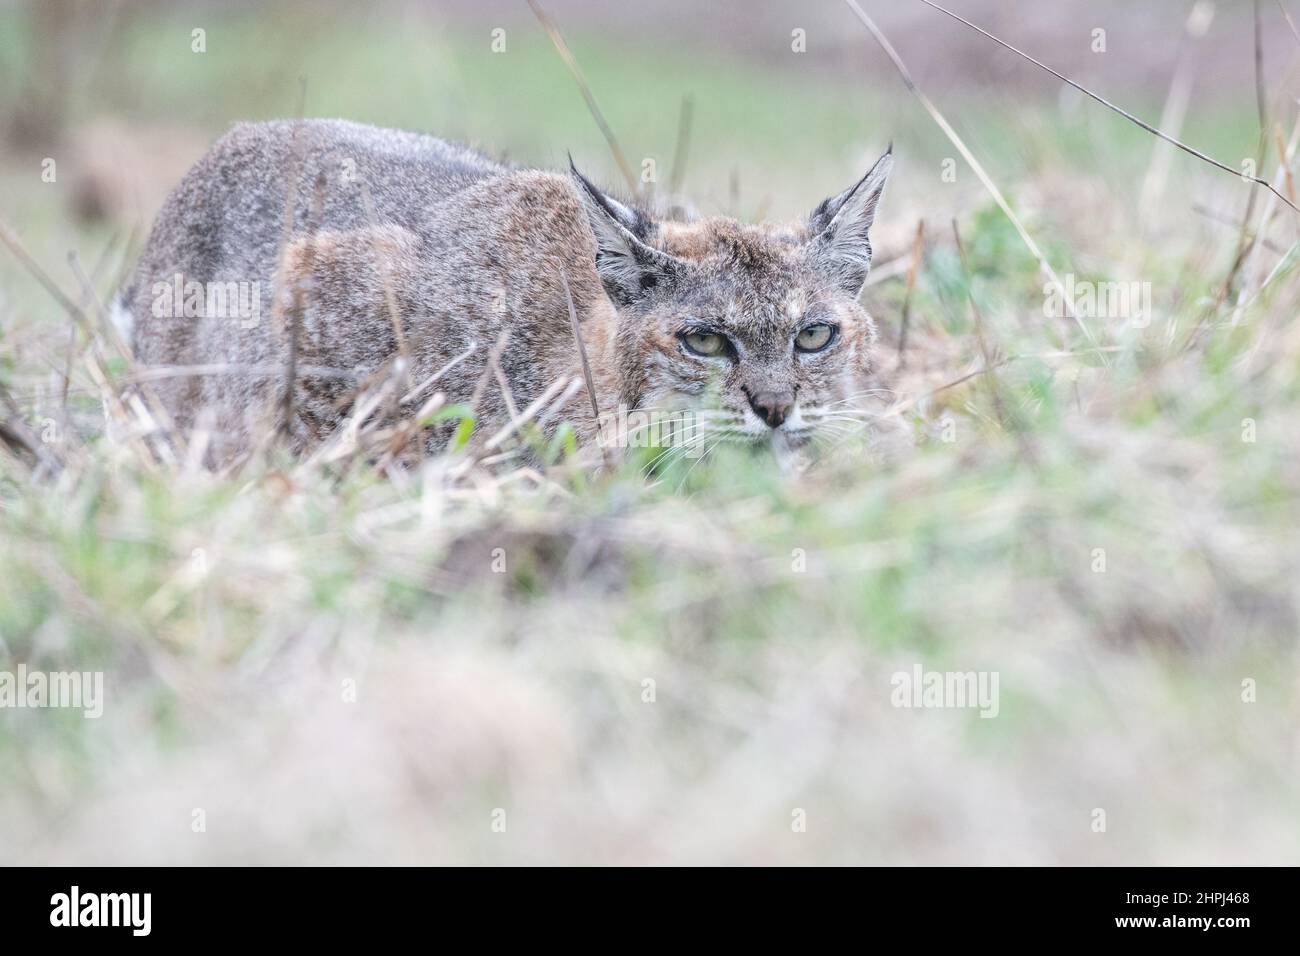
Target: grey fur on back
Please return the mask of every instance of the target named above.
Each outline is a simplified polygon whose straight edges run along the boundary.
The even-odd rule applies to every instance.
[[[580,176],[501,165],[469,149],[431,137],[333,119],[237,124],[195,165],[165,203],[123,299],[133,321],[132,344],[138,361],[148,366],[213,366],[159,381],[157,390],[178,427],[191,428],[205,408],[214,418],[213,458],[219,462],[238,452],[273,421],[285,385],[291,316],[300,315],[293,438],[300,449],[325,437],[337,426],[358,380],[394,359],[402,339],[412,362],[405,382],[416,385],[468,350],[469,355],[436,384],[452,403],[474,400],[480,435],[505,422],[509,400],[522,409],[557,379],[580,374],[564,280],[579,316],[601,410],[700,399],[707,380],[721,383],[723,407],[747,438],[767,437],[772,396],[784,396],[796,425],[800,401],[808,412],[854,390],[869,369],[874,326],[855,301],[871,259],[866,234],[890,166],[887,154],[860,183],[819,205],[807,221],[784,227],[746,226],[727,219],[667,223],[601,192]],[[788,343],[810,319],[835,325],[835,358],[794,353]],[[683,344],[701,321],[733,341],[731,364],[703,358]],[[586,395],[578,392],[562,412],[589,436],[595,427]],[[230,314],[241,289],[257,289],[258,314]],[[490,380],[488,360],[499,340],[507,343],[498,358],[509,390]],[[290,241],[284,242],[285,199],[292,189]],[[230,289],[223,312],[212,294]],[[389,405],[388,415],[414,410]],[[296,290],[302,310],[289,308]]]
[[[158,389],[180,427],[192,426],[200,409],[215,413],[217,459],[241,449],[271,417],[284,386],[288,332],[273,306],[273,293],[284,297],[295,278],[308,285],[309,305],[302,317],[299,365],[361,376],[380,367],[397,349],[385,287],[392,287],[414,363],[408,381],[417,382],[474,343],[479,354],[449,374],[443,388],[462,399],[477,381],[506,316],[496,305],[532,291],[506,247],[498,244],[495,252],[477,247],[475,239],[500,230],[499,217],[528,202],[509,183],[491,200],[475,187],[487,180],[521,174],[463,147],[431,137],[337,120],[238,124],[199,161],[165,203],[134,276],[128,302],[133,321],[132,345],[138,360],[147,365],[227,365],[239,369],[166,379]],[[256,321],[234,316],[154,315],[159,289],[179,275],[185,284],[258,283],[261,309]],[[309,429],[327,432],[337,417],[336,403],[353,388],[350,378],[303,376],[299,380],[302,415]],[[311,276],[278,274],[289,179],[296,170],[292,232],[296,243],[308,232],[319,237]],[[534,381],[514,358],[517,348],[501,359],[523,374],[515,376],[523,402],[548,382]],[[570,237],[581,240],[582,215],[575,198],[570,211]],[[484,418],[500,414],[500,395],[485,395]],[[576,281],[574,297],[593,290]],[[521,337],[533,340],[539,330],[528,328]],[[561,331],[573,346],[566,319]]]

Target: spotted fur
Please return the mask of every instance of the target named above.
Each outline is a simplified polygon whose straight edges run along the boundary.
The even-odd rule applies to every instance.
[[[574,169],[564,173],[511,167],[432,137],[333,120],[239,124],[201,159],[165,203],[124,297],[136,357],[145,365],[204,366],[203,374],[178,374],[159,383],[160,396],[181,428],[192,427],[205,408],[216,425],[215,455],[219,460],[245,449],[280,407],[291,332],[297,327],[296,440],[304,449],[330,433],[347,412],[358,381],[387,366],[405,345],[413,386],[466,353],[436,384],[451,403],[475,400],[479,434],[490,434],[551,385],[582,372],[567,307],[573,297],[601,409],[708,407],[720,435],[792,446],[805,442],[829,410],[853,402],[871,371],[875,326],[856,301],[870,265],[869,229],[893,159],[888,152],[859,183],[819,205],[805,221],[782,226],[745,224],[721,217],[686,222],[659,218],[594,186]],[[263,309],[256,322],[223,316],[158,314],[158,291],[179,276],[184,283],[259,282]],[[682,335],[699,328],[727,337],[728,354],[703,358],[687,348]],[[800,330],[816,322],[835,326],[834,339],[824,351],[806,354],[793,347]],[[578,389],[561,413],[590,437],[596,428],[585,391]],[[761,416],[767,399],[789,401],[775,428]],[[286,196],[292,198],[289,242],[284,242]],[[489,363],[497,352],[504,390]]]

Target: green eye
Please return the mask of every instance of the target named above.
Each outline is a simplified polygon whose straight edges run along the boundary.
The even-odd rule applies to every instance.
[[[727,346],[727,341],[725,337],[716,333],[700,331],[684,333],[682,340],[690,351],[698,355],[709,357],[719,356],[725,353]]]
[[[796,347],[799,351],[808,352],[816,352],[826,348],[832,339],[835,331],[833,326],[824,323],[807,326],[798,333],[795,340]]]

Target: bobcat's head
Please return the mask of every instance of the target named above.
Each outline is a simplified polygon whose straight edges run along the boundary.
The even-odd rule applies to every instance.
[[[780,452],[800,447],[815,437],[833,435],[861,417],[855,412],[871,363],[876,327],[856,301],[869,271],[872,251],[868,235],[892,162],[892,150],[880,158],[860,182],[819,204],[805,221],[782,227],[747,225],[722,217],[689,222],[660,221],[601,192],[574,168],[573,172],[596,242],[596,270],[619,315],[618,350],[625,402],[634,409],[697,410],[702,434],[724,440],[771,443]]]

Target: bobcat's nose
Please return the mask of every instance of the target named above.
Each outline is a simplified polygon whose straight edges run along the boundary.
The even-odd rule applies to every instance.
[[[767,425],[773,428],[779,427],[785,420],[794,403],[794,396],[792,391],[775,392],[771,391],[763,391],[756,394],[746,393],[752,409]]]

